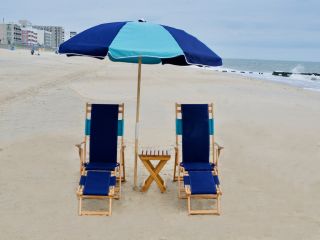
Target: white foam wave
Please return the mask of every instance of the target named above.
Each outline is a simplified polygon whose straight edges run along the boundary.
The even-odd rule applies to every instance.
[[[295,66],[291,71],[293,73],[300,73],[305,72],[305,67],[303,65],[299,64]]]
[[[248,76],[261,80],[267,80],[286,84],[305,89],[306,90],[310,90],[320,92],[320,76],[310,75],[302,75],[298,73],[304,72],[304,68],[302,65],[298,65],[293,69],[292,70],[293,74],[289,77],[285,77],[272,75],[272,73],[260,72],[241,71],[228,68],[221,67],[207,68],[208,70],[212,70],[222,72],[237,74],[239,74],[243,76]]]

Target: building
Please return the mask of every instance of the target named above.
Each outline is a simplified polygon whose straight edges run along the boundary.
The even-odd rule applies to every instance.
[[[60,44],[64,42],[64,28],[59,26],[42,26],[36,25],[32,27],[40,30],[44,30],[50,32],[51,32],[51,47],[54,48],[58,48]]]
[[[27,28],[22,28],[22,44],[29,46],[38,45],[38,35],[36,29],[34,29],[31,27],[25,27]]]
[[[77,36],[77,32],[73,31],[65,31],[65,36],[64,40],[66,41],[75,36],[76,34]]]
[[[77,35],[77,32],[73,31],[70,31],[70,38],[75,37],[73,36]]]
[[[0,44],[12,45],[17,44],[21,44],[22,38],[22,33],[21,28],[19,25],[12,23],[1,23],[0,26]]]
[[[24,28],[28,27],[32,27],[32,23],[30,21],[26,20],[19,20],[18,23],[19,21],[19,25],[22,25],[20,26]]]
[[[40,46],[50,48],[52,45],[51,39],[52,37],[52,33],[48,31],[44,30],[41,30],[33,28],[34,31],[37,32],[37,42]]]

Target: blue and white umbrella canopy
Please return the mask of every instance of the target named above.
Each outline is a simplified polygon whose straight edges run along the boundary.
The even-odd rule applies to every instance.
[[[93,27],[82,32],[60,45],[59,49],[59,53],[69,56],[88,56],[103,59],[107,56],[113,61],[120,62],[139,63],[138,74],[137,100],[136,119],[135,156],[134,169],[134,186],[137,187],[137,164],[140,102],[141,64],[159,64],[157,63],[179,65],[218,66],[222,66],[222,59],[198,39],[182,30],[162,25],[154,24],[139,20],[139,22],[116,22],[103,24]]]
[[[68,56],[83,55],[104,59],[107,55],[111,61],[138,63],[140,56],[143,64],[156,64],[161,63],[165,64],[184,65],[217,66],[222,65],[222,59],[198,39],[182,30],[162,25],[146,22],[117,22],[101,24],[86,30],[82,32],[60,45],[59,50],[59,54],[67,54]]]

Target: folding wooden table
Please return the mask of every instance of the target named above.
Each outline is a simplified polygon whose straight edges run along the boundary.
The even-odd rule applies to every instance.
[[[149,176],[144,182],[142,186],[141,191],[144,192],[148,190],[152,182],[155,181],[157,184],[159,188],[162,193],[166,191],[166,187],[164,181],[159,174],[160,172],[171,157],[169,151],[165,150],[158,150],[152,149],[154,150],[142,150],[140,155],[139,156],[140,159],[150,174]],[[158,165],[153,165],[150,161],[160,161],[156,164]]]

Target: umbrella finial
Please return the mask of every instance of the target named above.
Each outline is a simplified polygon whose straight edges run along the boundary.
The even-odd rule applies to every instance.
[[[143,18],[141,18],[137,21],[140,22],[145,22],[147,21]]]

